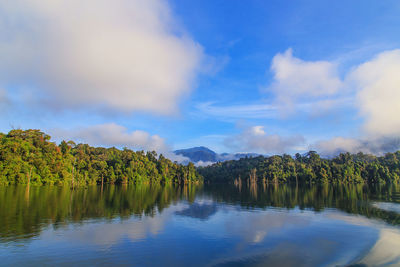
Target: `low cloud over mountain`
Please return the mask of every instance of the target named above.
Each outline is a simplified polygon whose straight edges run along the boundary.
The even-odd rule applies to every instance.
[[[200,146],[202,147],[196,147],[185,149],[176,150],[173,152],[177,155],[183,156],[187,158],[198,166],[204,166],[209,165],[216,162],[220,162],[228,160],[237,160],[241,158],[248,157],[259,156],[255,153],[238,153],[232,154],[226,153],[218,154],[211,150],[206,147]]]

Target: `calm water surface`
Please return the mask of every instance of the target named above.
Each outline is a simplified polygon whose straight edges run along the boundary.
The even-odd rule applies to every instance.
[[[140,185],[136,186],[117,186],[81,188],[73,190],[64,187],[0,187],[0,266],[84,266],[88,265],[143,266],[366,266],[400,266],[400,188],[393,186],[376,187],[356,186],[333,186],[293,187],[281,185],[238,187],[226,185],[177,187]]]

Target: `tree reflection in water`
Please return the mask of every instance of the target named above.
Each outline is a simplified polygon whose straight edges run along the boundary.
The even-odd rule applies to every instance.
[[[131,217],[154,216],[157,212],[162,213],[164,209],[181,201],[193,203],[196,197],[208,198],[212,200],[214,204],[192,207],[177,214],[195,217],[198,212],[201,218],[206,219],[216,212],[216,203],[222,203],[232,205],[238,205],[246,209],[266,209],[271,207],[286,209],[311,209],[318,212],[328,208],[334,208],[352,214],[358,214],[370,218],[380,219],[392,225],[400,225],[400,214],[393,210],[380,208],[376,203],[389,202],[395,205],[400,205],[400,188],[395,185],[390,185],[375,187],[363,185],[338,185],[306,186],[241,184],[235,185],[207,185],[201,186],[192,184],[184,186],[163,185],[143,185],[107,186],[103,187],[97,186],[71,189],[67,187],[30,187],[18,186],[0,187],[0,241],[6,241],[31,238],[38,235],[44,227],[51,225],[55,228],[73,222],[82,222],[86,220],[111,220],[115,218],[127,219]]]

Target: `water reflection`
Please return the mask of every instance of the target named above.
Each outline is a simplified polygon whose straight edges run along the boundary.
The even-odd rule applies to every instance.
[[[363,264],[370,266],[392,265],[397,267],[400,263],[400,213],[396,208],[400,205],[399,190],[397,186],[368,187],[363,185],[306,187],[275,185],[240,184],[236,186],[207,185],[203,186],[190,185],[183,187],[151,185],[94,187],[70,189],[63,187],[0,187],[0,259],[6,265],[41,265],[45,260],[47,264],[100,265],[137,265],[190,266],[261,265],[304,266]]]
[[[40,233],[40,229],[48,224],[52,224],[56,228],[69,222],[80,222],[90,219],[99,219],[110,220],[117,217],[122,219],[126,219],[133,215],[138,217],[147,216],[154,216],[157,212],[161,212],[171,204],[184,199],[190,202],[194,202],[196,192],[200,187],[190,185],[183,187],[152,185],[139,185],[137,186],[110,186],[103,189],[96,187],[80,188],[72,190],[67,187],[0,187],[0,238],[8,239],[30,238]]]
[[[381,202],[377,202],[372,204],[373,206],[379,209],[385,210],[391,212],[400,213],[400,203],[395,203]]]
[[[297,207],[301,210],[307,209],[311,209],[315,211],[322,211],[327,208],[335,208],[349,213],[362,215],[373,218],[381,219],[391,224],[396,225],[400,225],[400,214],[392,210],[382,209],[376,205],[377,202],[388,202],[400,204],[400,200],[399,195],[400,189],[398,185],[393,185],[370,187],[363,185],[335,185],[309,186],[299,187],[284,185],[257,186],[255,190],[254,188],[231,187],[214,185],[209,187],[204,191],[215,200],[221,202],[240,205],[245,208],[266,208],[271,207],[285,209],[293,209]],[[375,205],[371,205],[374,201]]]
[[[372,248],[359,262],[371,266],[399,266],[400,262],[400,236],[399,232],[392,229],[382,229],[379,235],[379,239]]]
[[[211,216],[217,212],[217,206],[214,202],[213,204],[193,203],[193,204],[181,211],[177,211],[175,214],[203,220],[206,220],[210,218],[210,216]]]

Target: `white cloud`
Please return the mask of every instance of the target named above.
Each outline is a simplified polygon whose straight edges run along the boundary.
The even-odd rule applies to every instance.
[[[350,83],[354,84],[357,89],[357,105],[361,114],[366,119],[363,128],[366,134],[374,136],[400,136],[400,130],[400,50],[385,51],[369,61],[356,67],[350,74],[348,78]]]
[[[169,150],[167,151],[158,151],[161,153],[167,158],[174,162],[178,162],[179,164],[186,165],[190,162],[190,159],[187,157],[180,155],[175,154],[173,151]]]
[[[330,156],[347,151],[353,153],[361,152],[381,155],[385,152],[395,151],[400,148],[400,120],[398,114],[400,114],[400,55],[400,49],[382,52],[372,59],[355,67],[345,75],[345,79],[341,81],[337,73],[337,65],[327,61],[306,61],[293,57],[292,50],[288,49],[284,54],[278,54],[273,58],[271,69],[274,74],[274,82],[267,88],[274,93],[274,105],[285,115],[296,110],[296,115],[307,113],[311,117],[331,115],[335,112],[341,112],[344,107],[357,110],[364,121],[354,124],[352,131],[359,130],[360,134],[357,138],[336,137],[329,140],[324,140],[311,145],[311,149],[316,149],[324,155]]]
[[[206,161],[201,161],[201,160],[197,162],[196,161],[195,166],[199,167],[203,167],[211,165],[215,163],[216,162]]]
[[[176,112],[179,99],[189,92],[203,56],[202,48],[182,31],[173,18],[165,0],[88,0],[84,1],[74,0],[63,1],[57,0],[14,0],[0,2],[0,30],[2,34],[0,41],[0,78],[3,86],[10,85],[28,88],[55,106],[72,107],[90,107],[107,108],[120,111],[132,111],[141,110],[164,114],[170,114]]]
[[[313,99],[317,100],[326,97],[330,97],[336,94],[342,85],[342,83],[337,73],[337,66],[331,62],[325,61],[305,61],[292,56],[292,49],[289,49],[283,54],[278,53],[272,60],[271,70],[274,74],[274,82],[267,88],[275,94],[275,100],[283,113],[293,112],[295,104],[301,101]]]
[[[400,138],[389,138],[385,137],[373,138],[356,138],[334,137],[334,138],[327,140],[320,141],[310,147],[313,150],[317,150],[321,155],[331,157],[343,152],[349,152],[354,154],[360,152],[369,154],[382,155],[387,152],[394,152],[400,148]]]
[[[357,153],[359,152],[370,153],[369,149],[368,149],[364,146],[360,140],[353,138],[336,137],[331,139],[317,142],[313,147],[320,153],[324,156],[333,156],[343,152]]]
[[[335,155],[341,152],[349,152],[354,153],[361,152],[381,155],[387,152],[392,152],[400,149],[400,119],[398,115],[400,111],[400,49],[380,53],[371,60],[357,66],[353,70],[349,72],[345,80],[346,86],[351,87],[356,91],[356,99],[355,104],[364,120],[361,126],[361,136],[357,138],[350,138],[338,137],[316,143],[314,147],[324,155]]]
[[[273,105],[269,104],[259,104],[237,105],[224,105],[226,106],[217,105],[212,102],[204,102],[196,105],[195,108],[200,113],[195,115],[205,116],[204,115],[223,120],[230,121],[234,121],[240,119],[245,119],[268,118],[277,118],[277,107]]]
[[[67,138],[81,142],[87,143],[91,145],[113,147],[111,146],[120,147],[127,147],[135,150],[139,150],[164,152],[169,150],[164,139],[157,135],[151,135],[144,131],[137,130],[129,132],[125,127],[112,123],[105,124],[90,126],[85,128],[81,128],[73,130],[63,130],[59,129],[53,130],[50,132],[57,137]]]
[[[302,136],[295,136],[285,137],[274,134],[271,135],[266,133],[263,126],[253,126],[245,129],[238,135],[230,137],[225,140],[225,146],[233,148],[242,151],[250,151],[260,153],[276,153],[280,154],[286,152],[290,150],[295,150],[297,146],[302,145],[305,141]]]
[[[203,114],[227,121],[235,121],[243,119],[251,120],[265,118],[279,120],[278,114],[289,115],[290,112],[296,111],[293,115],[299,118],[306,116],[310,118],[309,124],[316,117],[320,117],[332,119],[350,124],[352,119],[356,118],[357,109],[362,120],[354,121],[353,126],[348,128],[351,133],[360,132],[355,138],[345,137],[337,137],[307,145],[310,149],[314,149],[326,156],[332,156],[342,152],[356,153],[361,152],[380,155],[398,150],[400,145],[400,91],[400,49],[382,52],[372,59],[354,67],[344,75],[343,82],[339,77],[336,63],[325,61],[305,61],[292,56],[292,50],[288,49],[285,53],[276,55],[273,59],[271,69],[274,74],[274,80],[268,88],[273,94],[273,98],[270,103],[221,106],[208,102],[199,104],[195,107]],[[298,146],[304,139],[298,136],[287,137],[266,134],[262,126],[253,126],[245,129],[241,134],[225,138],[225,146],[239,150],[266,153],[279,153],[296,150],[303,150],[308,148]]]
[[[58,140],[66,139],[78,142],[88,143],[90,145],[95,146],[116,147],[121,148],[126,147],[133,150],[155,151],[158,153],[163,155],[173,161],[176,161],[180,163],[185,163],[190,162],[188,158],[181,155],[177,155],[173,153],[170,145],[165,142],[165,139],[157,135],[152,135],[145,131],[138,130],[130,131],[125,127],[114,123],[106,123],[108,124],[103,124],[77,128],[72,130],[58,129],[50,130],[50,134]]]

